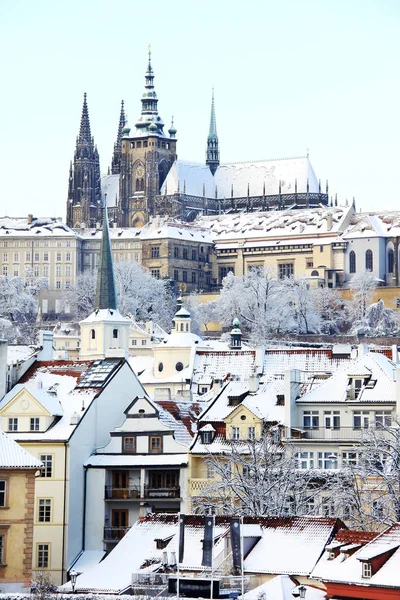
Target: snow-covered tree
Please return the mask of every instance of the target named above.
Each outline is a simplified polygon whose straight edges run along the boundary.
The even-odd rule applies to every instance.
[[[315,299],[315,292],[311,289],[309,284],[305,278],[287,278],[281,281],[281,297],[289,301],[291,309],[290,313],[294,331],[298,333],[319,333],[321,326],[321,320],[320,315],[317,310]]]
[[[119,310],[124,315],[131,315],[135,320],[140,321],[154,320],[164,328],[169,328],[176,306],[169,280],[155,279],[135,261],[115,264],[114,271]],[[84,273],[77,278],[76,285],[65,292],[64,297],[64,303],[70,305],[74,314],[80,319],[84,318],[94,310],[97,277],[95,273]]]
[[[38,303],[37,298],[41,290],[47,288],[47,280],[43,278],[34,277],[32,271],[28,270],[26,279],[19,277],[10,277],[6,276],[0,277],[0,336],[10,342],[16,343],[32,343],[35,341],[36,333],[34,326],[38,310]]]
[[[313,293],[315,308],[320,316],[320,323],[321,333],[328,334],[339,334],[346,325],[347,313],[345,309],[346,305],[337,291],[330,288],[323,287],[325,288],[317,288]]]
[[[350,282],[350,289],[352,293],[352,299],[349,304],[349,309],[352,319],[359,321],[361,321],[365,316],[366,311],[372,300],[377,284],[376,279],[371,272],[367,271],[355,276]]]
[[[211,508],[219,514],[232,514],[281,516],[286,515],[326,514],[326,505],[335,503],[338,497],[338,488],[337,479],[342,478],[340,473],[298,469],[298,450],[291,446],[284,448],[279,440],[279,430],[274,428],[265,431],[259,440],[249,441],[226,441],[224,453],[210,454],[205,458],[209,472],[212,476],[200,495],[195,498],[197,512],[207,513]]]
[[[383,300],[380,299],[377,303],[370,304],[365,311],[364,317],[355,321],[350,332],[357,335],[363,334],[369,336],[382,336],[393,335],[399,331],[399,315],[393,309],[385,308]]]

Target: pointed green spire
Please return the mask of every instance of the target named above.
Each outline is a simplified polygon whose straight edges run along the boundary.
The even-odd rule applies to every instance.
[[[213,88],[212,91],[212,99],[211,108],[210,123],[208,139],[213,139],[217,138],[216,120],[215,111],[214,90]]]
[[[117,298],[115,286],[113,266],[112,254],[108,223],[108,217],[105,197],[103,209],[103,221],[102,238],[99,264],[98,271],[95,308],[100,310],[104,309],[117,310]]]
[[[214,175],[219,165],[219,145],[216,126],[215,106],[214,97],[214,88],[212,91],[212,97],[211,110],[210,121],[209,134],[207,140],[207,144],[206,163],[209,167],[213,175]]]

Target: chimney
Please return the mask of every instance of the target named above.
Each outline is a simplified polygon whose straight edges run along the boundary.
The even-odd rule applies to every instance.
[[[220,391],[222,387],[222,380],[218,378],[217,378],[213,380],[212,387],[212,391],[216,394],[218,394]]]
[[[397,345],[392,345],[392,360],[397,366],[398,362],[398,350]]]
[[[327,231],[330,231],[332,228],[332,214],[330,213],[328,213],[327,218]]]
[[[39,343],[41,347],[40,351],[37,356],[37,361],[49,361],[53,360],[53,338],[54,336],[52,331],[42,330],[39,333]]]
[[[257,392],[259,388],[259,375],[255,373],[254,373],[250,376],[249,381],[249,393],[251,393],[253,394]]]
[[[28,217],[27,222],[29,226],[32,222],[33,218],[33,214],[28,214]]]
[[[0,340],[0,401],[7,392],[7,378],[8,374],[7,355],[7,340]]]
[[[285,423],[289,430],[289,432],[292,426],[298,425],[297,418],[297,412],[296,399],[300,397],[300,381],[301,383],[300,371],[296,369],[285,370],[284,377],[284,391],[285,419]]]
[[[42,380],[38,380],[37,383],[37,389],[43,389],[43,384]]]
[[[358,345],[358,358],[361,358],[365,356],[365,355],[369,353],[369,346],[366,344],[362,343]]]

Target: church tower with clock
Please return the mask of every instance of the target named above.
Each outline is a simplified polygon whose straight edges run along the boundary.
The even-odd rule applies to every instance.
[[[154,74],[151,62],[150,49],[147,70],[145,76],[145,89],[141,99],[142,107],[141,114],[135,125],[134,132],[126,123],[122,131],[120,175],[119,184],[118,224],[123,227],[139,227],[148,221],[150,216],[155,215],[155,201],[160,192],[161,187],[176,157],[176,130],[172,122],[167,136],[164,130],[164,123],[158,113],[158,101],[156,92],[154,88]]]

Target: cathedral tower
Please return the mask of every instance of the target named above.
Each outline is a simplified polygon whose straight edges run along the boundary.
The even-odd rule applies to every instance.
[[[124,109],[124,102],[122,99],[121,104],[121,108],[116,141],[114,145],[114,150],[112,159],[111,170],[112,174],[119,174],[121,169],[122,133],[126,123],[126,119]]]
[[[76,147],[74,155],[74,161],[70,163],[67,208],[67,224],[71,227],[79,227],[84,223],[87,227],[94,226],[99,219],[101,196],[99,155],[91,133],[89,116],[86,93],[85,92],[82,111],[79,134],[76,140]]]
[[[208,165],[213,175],[214,175],[219,165],[219,146],[216,125],[215,109],[214,98],[214,90],[212,90],[212,99],[211,108],[210,123],[209,132],[207,140],[206,165]]]
[[[125,124],[122,135],[119,206],[119,225],[125,227],[140,226],[147,222],[150,216],[157,214],[156,198],[167,175],[169,170],[176,158],[176,131],[172,124],[168,137],[164,132],[164,123],[158,113],[158,101],[156,92],[154,88],[154,74],[151,62],[151,54],[149,49],[148,67],[145,76],[145,89],[141,101],[142,105],[141,114],[135,125],[135,129],[132,135],[130,128]]]

